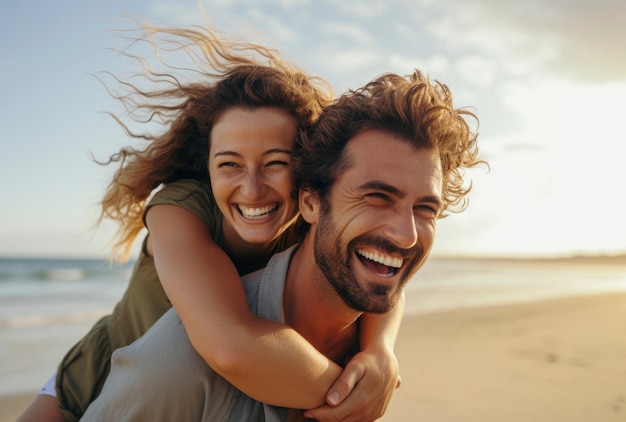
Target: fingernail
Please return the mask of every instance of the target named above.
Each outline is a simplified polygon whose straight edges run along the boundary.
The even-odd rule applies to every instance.
[[[334,391],[332,391],[332,392],[328,394],[327,401],[328,399],[329,404],[334,405],[336,405],[339,401],[340,397],[338,392]]]

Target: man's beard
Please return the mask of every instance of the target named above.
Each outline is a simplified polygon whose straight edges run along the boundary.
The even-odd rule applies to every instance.
[[[346,305],[358,311],[379,314],[388,312],[395,306],[399,299],[404,286],[409,281],[409,276],[415,272],[417,265],[422,263],[423,252],[418,245],[409,250],[399,249],[388,240],[377,236],[365,235],[354,239],[342,250],[343,245],[338,237],[328,204],[323,199],[320,211],[320,217],[315,235],[314,248],[315,259],[323,274]],[[394,286],[384,285],[361,285],[354,277],[351,258],[355,253],[356,244],[360,247],[367,246],[392,254],[400,255],[409,260],[398,270],[403,272],[400,276],[398,285]]]

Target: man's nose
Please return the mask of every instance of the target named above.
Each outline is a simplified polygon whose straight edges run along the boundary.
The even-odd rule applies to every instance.
[[[395,212],[393,216],[388,221],[385,232],[386,237],[393,242],[398,247],[402,249],[409,249],[415,246],[418,240],[418,234],[415,219],[415,215],[411,206],[410,210],[404,210]]]

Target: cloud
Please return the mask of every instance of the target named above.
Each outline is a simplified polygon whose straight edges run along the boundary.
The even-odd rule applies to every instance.
[[[194,24],[198,23],[199,10],[196,4],[186,3],[179,4],[167,1],[160,1],[150,5],[150,13],[154,16],[161,20],[166,19],[171,23]],[[148,16],[145,18],[152,18]]]
[[[493,85],[496,79],[498,70],[498,66],[495,60],[491,58],[474,55],[463,57],[456,61],[455,66],[457,73],[466,80],[470,84],[479,88],[486,88]]]
[[[389,8],[389,3],[380,1],[370,2],[347,0],[336,2],[333,0],[329,0],[326,4],[331,4],[343,13],[354,18],[377,18],[384,14]]]
[[[304,6],[311,4],[311,0],[275,0],[277,4],[279,4],[283,9],[287,11],[291,11]],[[250,4],[258,4],[257,0],[253,0]]]
[[[368,67],[377,61],[380,56],[378,52],[372,50],[360,49],[352,49],[348,51],[338,49],[332,44],[318,49],[316,54],[323,67],[327,68],[332,72],[336,72],[342,74],[353,72]]]
[[[286,44],[293,43],[297,41],[301,41],[302,38],[298,31],[296,26],[292,26],[293,22],[285,22],[284,15],[280,15],[262,10],[256,7],[248,9],[246,15],[256,28],[272,28],[272,41],[262,41],[263,44],[269,44],[272,42],[280,42]],[[298,13],[297,15],[292,17],[296,22],[300,19]]]
[[[394,71],[400,74],[406,74],[410,72],[414,69],[422,70],[425,74],[432,75],[440,75],[449,71],[450,65],[449,61],[446,56],[439,55],[435,55],[428,58],[422,59],[394,53],[389,55],[388,62],[391,68],[388,71]]]
[[[626,199],[619,187],[626,185],[626,175],[623,171],[623,159],[626,155],[626,136],[622,131],[623,100],[626,96],[626,84],[580,85],[560,80],[544,80],[533,84],[510,85],[505,95],[521,119],[518,130],[496,138],[481,139],[481,150],[491,165],[491,173],[476,182],[468,217],[472,217],[472,221],[486,221],[481,236],[475,239],[478,249],[482,243],[501,253],[518,252],[535,254],[544,252],[569,253],[594,249],[601,251],[623,248],[626,226],[621,215],[626,205]]]
[[[363,26],[356,24],[350,24],[346,22],[329,22],[320,24],[320,35],[342,41],[343,42],[355,42],[361,44],[370,44],[375,42],[371,32],[367,31]]]
[[[430,34],[446,43],[448,47],[460,51],[468,49],[515,63],[522,61],[534,63],[535,68],[542,69],[571,79],[583,81],[601,81],[624,80],[626,73],[626,49],[624,43],[626,32],[624,21],[626,14],[626,2],[619,0],[590,0],[556,1],[530,0],[523,2],[515,0],[479,0],[465,3],[463,8],[458,8],[458,3],[449,0],[435,4],[438,17],[427,28]]]

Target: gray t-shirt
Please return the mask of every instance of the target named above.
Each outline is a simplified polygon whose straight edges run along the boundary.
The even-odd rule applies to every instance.
[[[81,421],[238,421],[260,421],[273,422],[286,421],[287,409],[266,405],[254,400],[238,390],[209,367],[193,348],[178,315],[174,309],[170,309],[140,338],[128,346],[115,350],[111,360],[111,370],[100,395],[88,408]],[[284,322],[283,293],[289,261],[296,245],[276,255],[269,262],[266,268],[242,277],[249,305],[253,313],[265,319]]]

